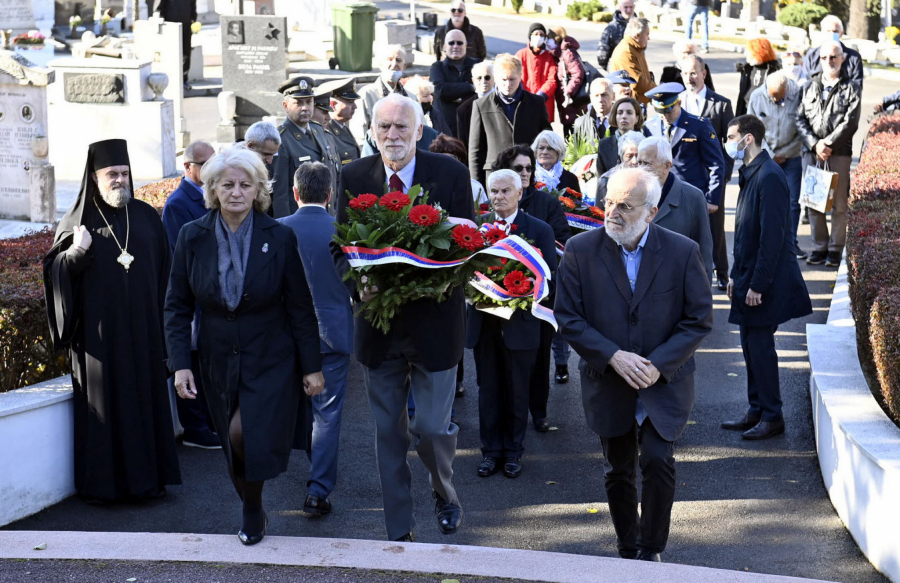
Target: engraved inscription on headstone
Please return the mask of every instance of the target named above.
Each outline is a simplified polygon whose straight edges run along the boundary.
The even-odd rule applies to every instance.
[[[21,30],[35,27],[35,14],[32,0],[0,0],[0,25],[5,29]]]
[[[287,78],[287,22],[284,17],[266,16],[221,16],[221,30],[226,31],[222,38],[223,68],[223,91],[234,91],[237,101],[236,110],[239,138],[248,126],[264,117],[281,111],[282,97],[276,88]]]
[[[65,100],[72,103],[125,103],[124,82],[124,76],[120,74],[76,73],[64,73],[64,90]]]
[[[29,197],[30,187],[29,170],[34,160],[31,145],[32,139],[42,131],[41,123],[45,123],[46,87],[20,86],[0,82],[0,109],[3,113],[0,117],[0,217],[29,220]],[[43,117],[43,122],[36,121],[38,117]]]

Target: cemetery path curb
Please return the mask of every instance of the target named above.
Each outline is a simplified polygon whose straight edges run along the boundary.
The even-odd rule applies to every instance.
[[[246,548],[232,535],[217,535],[174,533],[137,533],[2,531],[0,535],[0,559],[39,559],[202,562],[348,568],[405,572],[496,577],[527,581],[544,581],[558,583],[578,583],[589,580],[598,583],[667,583],[671,581],[691,581],[695,583],[810,583],[816,580],[671,564],[662,564],[619,559],[549,552],[468,546],[386,542],[381,541],[269,536],[256,546]]]

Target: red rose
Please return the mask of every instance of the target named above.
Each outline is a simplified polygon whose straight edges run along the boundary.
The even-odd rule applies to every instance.
[[[481,233],[476,229],[464,224],[459,224],[452,231],[452,235],[456,243],[461,247],[470,251],[474,251],[484,247],[484,239]]]
[[[518,295],[526,294],[531,288],[531,282],[521,270],[515,270],[505,276],[503,282],[507,290],[512,293]]]
[[[409,218],[412,223],[424,227],[428,227],[437,224],[441,217],[440,212],[434,206],[422,204],[412,207],[409,213]]]
[[[378,201],[378,197],[372,194],[362,194],[348,201],[351,209],[358,210],[363,210],[373,207]]]
[[[510,232],[514,232],[518,229],[518,225],[512,224],[510,226]]]
[[[400,191],[394,191],[386,194],[379,199],[379,204],[393,211],[399,211],[409,204],[410,200],[408,196]]]
[[[508,236],[503,230],[496,227],[491,227],[484,235],[484,237],[490,245],[492,245],[503,239],[504,239]]]

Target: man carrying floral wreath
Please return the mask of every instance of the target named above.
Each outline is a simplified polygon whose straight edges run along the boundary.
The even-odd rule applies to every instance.
[[[463,514],[452,480],[452,465],[456,451],[458,427],[450,422],[456,384],[456,368],[462,356],[465,331],[465,302],[462,287],[453,290],[448,300],[440,303],[432,299],[415,300],[400,307],[386,334],[356,312],[355,353],[364,370],[364,380],[376,426],[376,454],[382,489],[387,536],[393,541],[412,541],[414,525],[411,473],[407,458],[411,438],[421,460],[429,471],[439,529],[446,535],[455,532],[461,523]],[[471,185],[466,167],[451,157],[417,150],[415,144],[422,134],[423,123],[421,111],[410,99],[398,94],[391,94],[377,102],[373,109],[373,133],[380,153],[350,163],[343,167],[341,177],[346,190],[338,195],[337,222],[347,222],[347,207],[360,195],[381,195],[386,191],[403,206],[409,203],[406,193],[416,184],[428,195],[427,203],[443,208],[451,217],[474,220]],[[354,282],[351,292],[356,302],[365,302],[376,297],[380,290],[374,287],[358,291]],[[342,250],[333,244],[336,265],[343,274],[349,267]],[[417,406],[414,418],[408,419],[406,406],[411,391]]]

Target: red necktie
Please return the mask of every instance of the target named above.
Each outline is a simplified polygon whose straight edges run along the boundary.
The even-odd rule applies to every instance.
[[[391,192],[398,191],[403,191],[404,185],[402,180],[399,175],[395,173],[390,177],[389,182],[389,187]]]

